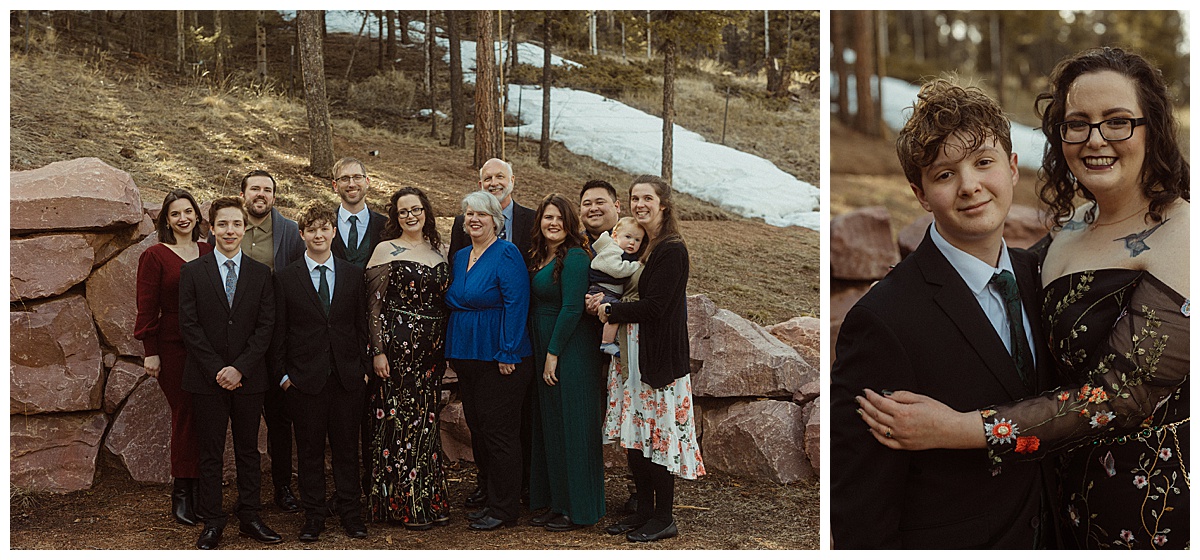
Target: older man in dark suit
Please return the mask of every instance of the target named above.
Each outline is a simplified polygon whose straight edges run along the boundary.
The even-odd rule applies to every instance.
[[[244,235],[246,214],[240,200],[231,196],[212,202],[210,218],[217,250],[183,265],[180,273],[179,325],[187,351],[182,388],[193,395],[195,428],[200,452],[197,515],[205,525],[196,545],[201,549],[217,548],[227,519],[221,507],[222,464],[227,426],[232,428],[237,471],[239,532],[264,543],[280,543],[282,538],[263,523],[260,517],[261,464],[257,443],[259,420],[269,375],[265,358],[272,339],[275,317],[273,286],[269,267],[245,257],[240,246]]]
[[[1047,509],[1050,476],[1039,462],[1007,465],[1002,472],[993,472],[986,450],[897,451],[877,443],[856,412],[865,389],[881,392],[900,389],[926,394],[960,411],[1030,396],[1057,384],[1038,329],[1036,257],[1006,247],[1002,235],[1018,173],[1009,135],[1010,124],[995,102],[978,90],[939,80],[925,86],[912,116],[897,140],[899,156],[918,202],[935,218],[922,244],[872,289],[849,311],[840,330],[831,377],[831,524],[834,548],[1034,548],[1047,546],[1054,537]]]

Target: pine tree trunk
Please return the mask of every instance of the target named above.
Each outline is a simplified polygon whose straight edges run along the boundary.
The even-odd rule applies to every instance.
[[[224,64],[225,54],[225,34],[223,22],[224,17],[222,10],[216,10],[213,15],[214,19],[214,32],[216,36],[214,47],[215,47],[215,64],[216,78],[218,82],[223,82],[225,77],[225,68]]]
[[[457,148],[465,148],[465,138],[466,110],[463,97],[463,75],[461,62],[460,11],[445,11],[449,36],[450,80],[451,114],[451,127],[450,146]]]
[[[498,132],[497,111],[498,103],[494,57],[494,40],[495,18],[490,10],[480,10],[476,12],[478,33],[476,47],[476,66],[474,140],[475,145],[474,166],[479,169],[487,160],[498,156]]]
[[[435,28],[433,24],[433,11],[425,10],[425,24],[426,32],[425,36],[426,68],[426,93],[430,116],[431,125],[430,136],[437,139],[437,120],[436,111],[437,107],[435,91],[436,66],[434,62],[436,39]]]
[[[856,82],[857,112],[855,122],[855,129],[865,134],[874,135],[879,133],[879,120],[876,112],[875,97],[872,93],[871,79],[874,72],[874,52],[875,54],[873,15],[868,11],[854,11],[853,15],[854,19],[854,45],[856,56],[854,67]]]
[[[543,58],[542,91],[541,138],[539,148],[538,162],[541,167],[550,168],[550,149],[551,145],[550,132],[550,111],[552,81],[551,58],[551,24],[550,11],[545,11],[543,22],[543,44],[544,54]]]
[[[186,39],[184,19],[184,10],[176,10],[176,72],[182,75],[184,68]]]
[[[408,33],[409,23],[409,16],[407,12],[401,10],[397,12],[398,23],[397,26],[400,31],[400,43],[404,45],[412,44]]]
[[[672,180],[673,160],[673,133],[676,57],[677,46],[674,38],[669,38],[664,41],[661,49],[664,60],[663,108],[662,157],[661,175],[669,184]]]
[[[264,11],[257,11],[256,34],[256,48],[257,68],[258,78],[261,82],[265,83],[267,76],[267,61],[266,40],[265,17]]]
[[[303,78],[310,139],[310,172],[316,176],[329,178],[334,160],[331,123],[326,92],[323,55],[323,47],[320,30],[320,11],[301,10],[297,16],[301,72]]]
[[[395,46],[396,39],[395,10],[387,10],[387,36],[386,55],[389,66],[393,65],[396,59]]]

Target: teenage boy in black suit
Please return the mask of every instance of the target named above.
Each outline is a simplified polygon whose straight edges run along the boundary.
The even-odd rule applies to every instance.
[[[911,117],[897,138],[898,154],[918,203],[935,218],[921,245],[866,294],[848,313],[839,334],[831,377],[831,525],[834,548],[998,548],[1007,549],[1045,547],[1053,535],[1047,510],[1049,475],[1037,461],[1007,465],[1002,472],[992,472],[986,450],[895,451],[876,442],[857,413],[856,399],[865,391],[907,390],[929,395],[958,410],[972,410],[1033,395],[1057,385],[1038,327],[1036,257],[1024,251],[1007,249],[1002,233],[1018,177],[1017,156],[1011,152],[1010,123],[997,104],[976,88],[964,88],[942,79],[923,86]]]
[[[366,374],[371,366],[367,352],[367,313],[362,268],[332,255],[331,248],[335,235],[335,213],[314,204],[299,218],[298,225],[307,248],[303,258],[276,272],[277,324],[272,351],[273,379],[284,391],[287,410],[294,423],[298,450],[298,479],[305,520],[298,539],[315,542],[324,528],[326,511],[325,454],[326,438],[330,442],[336,499],[330,505],[340,516],[345,533],[352,538],[366,538],[367,530],[361,518],[357,470],[358,466],[357,435],[363,408]]]
[[[180,277],[179,322],[187,353],[182,388],[194,395],[196,432],[200,451],[200,472],[196,513],[205,526],[196,544],[199,549],[217,548],[227,519],[221,505],[222,464],[227,426],[231,426],[235,450],[238,493],[237,514],[240,520],[239,533],[271,545],[283,539],[261,521],[261,463],[257,445],[259,422],[269,375],[265,357],[271,344],[275,322],[274,291],[269,267],[243,255],[240,247],[248,218],[240,198],[228,197],[215,200],[210,207],[210,219],[216,250],[182,266]]]

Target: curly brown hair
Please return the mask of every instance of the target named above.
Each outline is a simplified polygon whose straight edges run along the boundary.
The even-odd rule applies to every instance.
[[[1095,200],[1093,194],[1071,174],[1063,152],[1063,145],[1056,126],[1064,120],[1066,96],[1070,87],[1081,75],[1108,70],[1126,76],[1134,83],[1140,107],[1146,120],[1146,151],[1144,163],[1140,173],[1141,189],[1150,202],[1144,220],[1158,222],[1165,207],[1180,197],[1190,201],[1190,168],[1179,147],[1178,128],[1165,82],[1161,72],[1140,55],[1114,47],[1099,47],[1083,51],[1060,61],[1051,74],[1048,91],[1038,94],[1034,107],[1042,121],[1041,129],[1049,142],[1038,175],[1041,184],[1039,198],[1049,206],[1054,227],[1058,229],[1074,212],[1074,199],[1078,193],[1088,200]],[[1089,224],[1095,220],[1097,206],[1093,205],[1082,218]]]
[[[912,184],[923,188],[921,180],[922,170],[933,164],[939,156],[947,139],[956,134],[965,142],[964,153],[970,153],[993,137],[1009,156],[1012,152],[1010,123],[997,102],[977,87],[959,85],[950,79],[938,78],[923,84],[918,94],[918,99],[912,106],[912,115],[901,130],[896,141],[897,154],[907,179]]]
[[[530,272],[536,272],[540,266],[550,255],[550,247],[542,232],[541,221],[546,208],[551,205],[555,206],[559,211],[563,221],[563,229],[566,234],[565,238],[554,250],[555,263],[552,274],[554,281],[559,281],[567,252],[572,248],[576,247],[583,248],[587,247],[587,242],[582,232],[582,226],[575,206],[568,199],[561,195],[553,193],[543,198],[536,211],[536,221],[531,237],[530,250]]]
[[[389,201],[387,208],[387,221],[381,233],[381,240],[387,240],[399,238],[403,234],[403,230],[399,223],[397,208],[398,198],[409,195],[418,196],[425,220],[422,232],[424,238],[436,252],[440,252],[441,239],[436,226],[436,213],[424,191],[416,187],[403,187],[394,192]]]

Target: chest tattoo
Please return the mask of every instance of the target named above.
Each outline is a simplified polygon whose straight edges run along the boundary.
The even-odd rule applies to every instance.
[[[1123,241],[1126,247],[1130,252],[1130,257],[1135,257],[1151,248],[1144,241],[1160,227],[1170,220],[1169,218],[1152,227],[1139,232],[1115,239],[1112,241]]]
[[[391,253],[392,257],[398,255],[408,250],[408,248],[396,245],[395,243],[388,243],[395,249]]]

